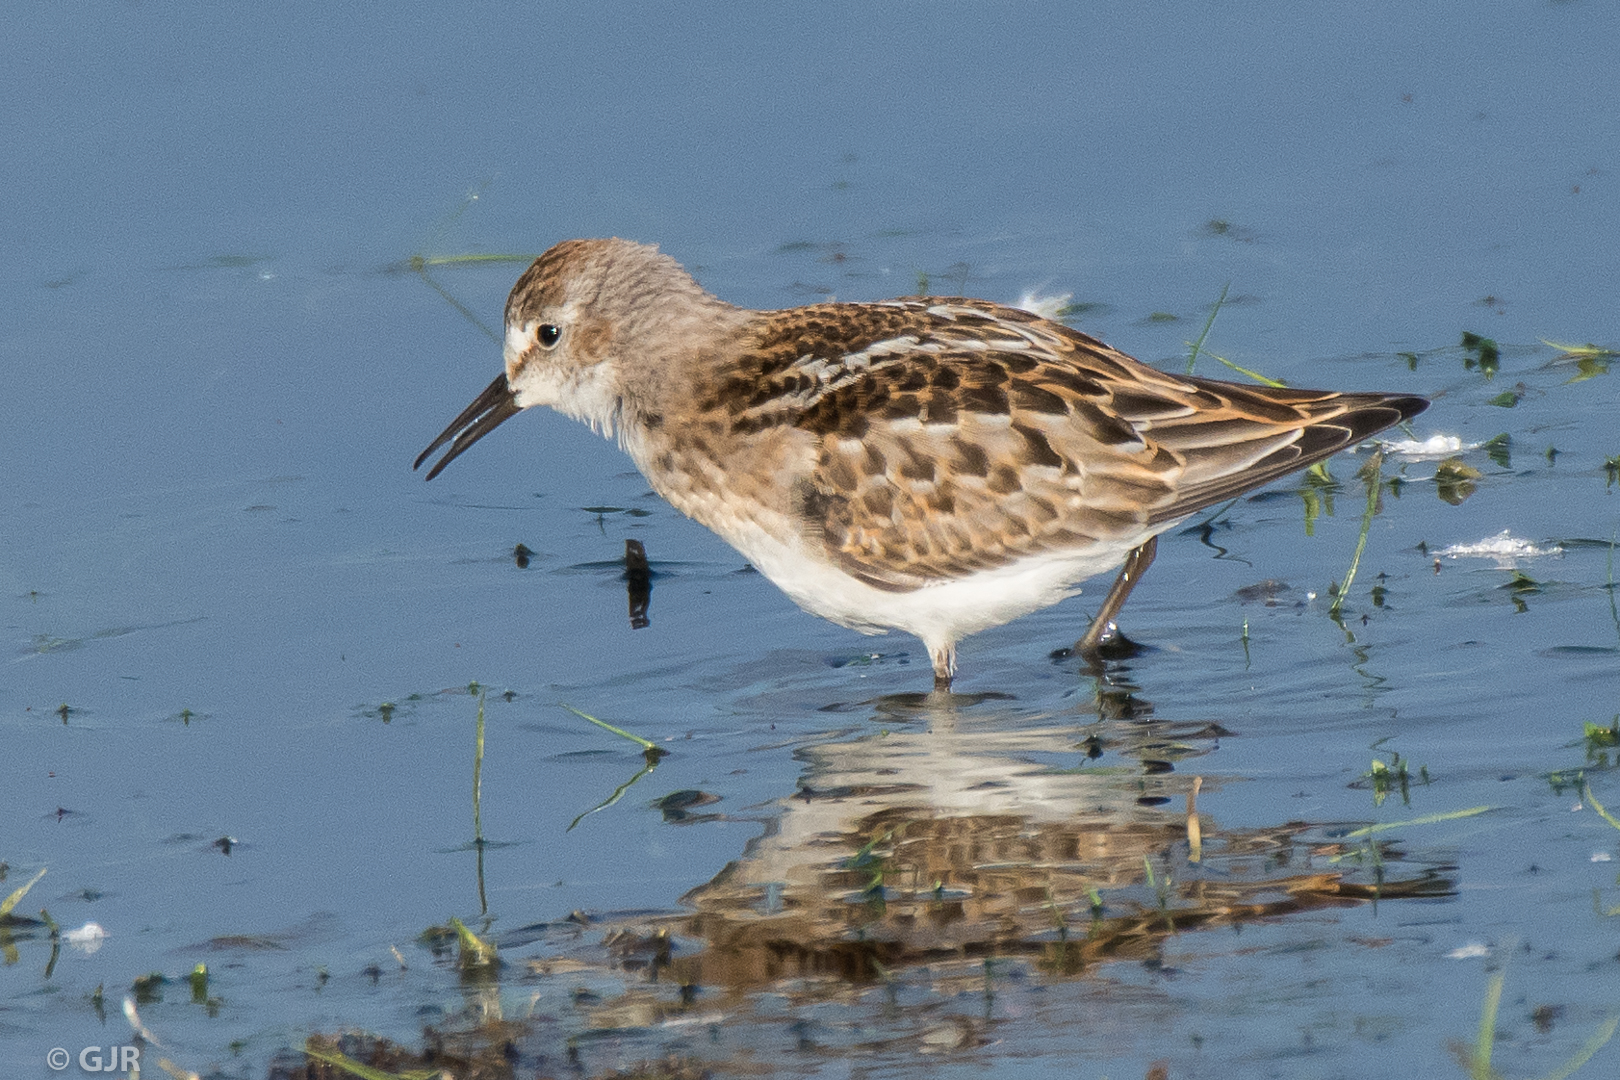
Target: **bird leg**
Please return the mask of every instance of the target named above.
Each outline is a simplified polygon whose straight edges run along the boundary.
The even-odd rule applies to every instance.
[[[934,678],[934,692],[938,693],[949,692],[952,685],[955,665],[955,652],[954,643],[930,649]]]
[[[1075,644],[1072,651],[1095,665],[1099,663],[1107,646],[1124,640],[1115,620],[1127,598],[1155,558],[1157,539],[1155,535],[1130,552],[1118,576],[1088,630]]]

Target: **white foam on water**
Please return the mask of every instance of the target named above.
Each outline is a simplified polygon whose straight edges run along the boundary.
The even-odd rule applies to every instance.
[[[1482,444],[1464,444],[1458,436],[1437,434],[1423,441],[1407,439],[1380,442],[1386,453],[1412,460],[1438,460],[1476,449]]]
[[[1495,560],[1499,569],[1512,569],[1519,561],[1531,558],[1562,554],[1562,549],[1556,545],[1547,547],[1540,546],[1529,540],[1512,536],[1510,530],[1504,530],[1499,534],[1476,542],[1454,544],[1431,552],[1437,557],[1452,559],[1467,558],[1483,558]]]

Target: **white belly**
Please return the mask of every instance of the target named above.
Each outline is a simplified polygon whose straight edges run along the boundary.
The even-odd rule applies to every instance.
[[[971,634],[1003,624],[1077,594],[1081,581],[1118,567],[1130,549],[1126,546],[1095,545],[1075,552],[1029,557],[1007,566],[902,592],[882,590],[857,580],[800,544],[759,533],[730,539],[755,567],[806,611],[870,635],[894,628],[913,634],[931,648],[949,646]]]

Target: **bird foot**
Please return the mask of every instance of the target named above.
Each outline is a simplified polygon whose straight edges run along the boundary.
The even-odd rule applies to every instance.
[[[1051,653],[1052,660],[1060,660],[1078,656],[1083,660],[1088,668],[1096,673],[1102,671],[1108,663],[1131,659],[1150,651],[1153,647],[1144,645],[1126,636],[1114,623],[1110,622],[1097,634],[1089,632],[1072,646],[1056,650]]]

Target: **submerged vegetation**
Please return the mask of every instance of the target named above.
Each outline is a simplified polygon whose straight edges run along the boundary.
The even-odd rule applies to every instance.
[[[1389,793],[1398,792],[1403,805],[1410,805],[1410,787],[1414,779],[1421,785],[1428,785],[1430,781],[1427,766],[1419,766],[1416,774],[1411,773],[1409,763],[1398,752],[1390,751],[1388,761],[1374,757],[1368,772],[1363,774],[1361,786],[1369,787],[1373,792],[1375,806],[1382,806]]]
[[[1461,340],[1461,347],[1465,354],[1464,367],[1469,370],[1478,370],[1487,381],[1492,380],[1500,368],[1500,349],[1494,340],[1469,331],[1464,331]]]

